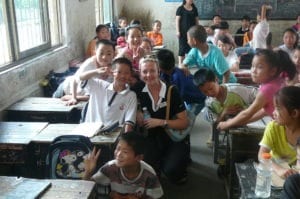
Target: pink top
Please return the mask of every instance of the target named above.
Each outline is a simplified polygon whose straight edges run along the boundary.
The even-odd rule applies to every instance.
[[[280,77],[279,77],[275,79],[266,83],[260,85],[259,90],[259,91],[265,98],[267,102],[265,106],[263,107],[265,112],[270,116],[273,117],[274,106],[273,102],[273,98],[276,92],[285,85],[284,79]]]
[[[134,51],[133,53],[133,50],[128,47],[128,45],[126,45],[123,49],[122,47],[121,53],[116,57],[121,57],[125,56],[127,58],[132,62],[133,68],[135,71],[139,71],[139,63],[140,59],[144,56],[144,50],[140,47],[139,46],[135,53]]]

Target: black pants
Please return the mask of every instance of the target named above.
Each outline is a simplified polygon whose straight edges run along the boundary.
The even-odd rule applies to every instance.
[[[162,172],[166,175],[169,180],[176,182],[181,179],[186,175],[186,171],[188,163],[189,155],[189,145],[188,141],[189,141],[188,137],[180,142],[176,142],[172,141],[164,130],[157,128],[158,131],[150,131],[148,135],[145,139],[146,139],[146,151],[144,156],[144,160],[154,168],[158,175]]]
[[[282,193],[281,198],[282,199],[296,199],[300,198],[300,174],[296,174],[289,176],[286,180],[284,184]]]

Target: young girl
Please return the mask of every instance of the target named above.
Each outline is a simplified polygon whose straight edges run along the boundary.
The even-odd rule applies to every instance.
[[[88,58],[94,56],[96,53],[96,44],[98,40],[102,40],[103,39],[109,40],[111,39],[111,35],[110,34],[109,29],[106,25],[102,24],[101,24],[96,27],[96,36],[89,42],[86,53],[86,58]]]
[[[145,53],[145,55],[148,55],[152,53],[152,48],[153,50],[152,46],[152,42],[148,37],[144,37],[142,38],[142,42],[140,46],[142,49],[143,47],[143,49]]]
[[[288,169],[281,166],[280,163],[286,162],[289,164],[294,164],[296,161],[296,149],[297,139],[300,138],[300,95],[296,93],[300,93],[300,88],[295,86],[289,86],[281,89],[275,94],[274,99],[275,110],[273,114],[275,119],[269,123],[266,128],[262,139],[259,145],[260,145],[258,156],[259,160],[261,158],[263,153],[271,152],[272,158],[272,167],[278,176],[285,178],[293,174],[297,173],[299,172],[293,169]]]
[[[260,88],[254,101],[249,107],[241,112],[233,118],[223,122],[219,123],[217,128],[223,130],[227,129],[231,127],[244,125],[251,122],[258,120],[267,115],[271,116],[274,110],[273,99],[274,94],[282,87],[285,85],[285,79],[280,75],[285,72],[289,79],[293,79],[296,72],[295,66],[286,52],[282,51],[283,50],[274,51],[266,49],[263,49],[256,52],[252,62],[251,73],[252,81],[255,83],[260,84]]]
[[[234,47],[231,40],[228,36],[224,35],[219,35],[217,39],[217,44],[220,49],[221,49],[228,64],[230,69],[230,71],[235,72],[239,71],[239,61],[238,57],[232,50]]]
[[[295,79],[295,84],[299,85],[300,81],[300,46],[297,46],[294,52],[292,59],[296,66],[297,73],[297,77]]]
[[[125,57],[129,59],[132,63],[135,71],[139,71],[139,61],[145,54],[144,50],[140,46],[142,42],[142,37],[143,35],[142,30],[139,25],[131,25],[126,29],[125,36],[127,44],[123,49],[121,49],[117,55],[117,57]]]
[[[278,47],[278,48],[283,50],[289,54],[291,58],[293,55],[294,51],[297,46],[298,42],[298,35],[296,31],[292,28],[288,28],[284,31],[283,36],[283,44]]]

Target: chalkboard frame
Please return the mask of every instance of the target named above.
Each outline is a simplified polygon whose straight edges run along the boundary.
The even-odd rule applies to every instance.
[[[300,0],[194,0],[194,4],[196,5],[199,14],[199,18],[204,20],[208,20],[212,19],[213,15],[219,14],[223,19],[237,20],[241,19],[243,15],[248,15],[252,19],[256,19],[256,16],[260,9],[261,5],[266,4],[270,5],[273,7],[270,19],[283,20],[295,20],[300,13]]]

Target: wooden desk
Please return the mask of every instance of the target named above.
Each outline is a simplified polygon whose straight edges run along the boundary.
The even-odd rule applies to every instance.
[[[255,192],[256,178],[257,173],[254,167],[253,162],[248,160],[249,161],[247,161],[243,163],[235,163],[236,172],[239,182],[241,195],[240,196],[241,199],[251,199],[258,198],[255,196]],[[271,192],[271,194],[270,199],[280,199],[281,189],[273,189],[272,187]]]
[[[64,180],[42,179],[20,178],[12,177],[0,176],[0,198],[36,198],[49,199],[57,198],[60,199],[72,199],[77,198],[88,199],[96,197],[95,186],[95,182],[91,181],[77,180]]]
[[[227,170],[229,174],[228,175],[226,180],[229,188],[229,198],[235,198],[239,191],[239,185],[236,174],[235,167],[235,163],[240,163],[245,161],[248,159],[253,159],[257,161],[257,157],[259,148],[259,142],[261,141],[264,131],[266,125],[271,119],[270,117],[266,117],[254,123],[247,124],[247,126],[238,128],[229,129],[228,134],[228,148],[229,154],[227,154],[228,161]]]
[[[251,73],[250,69],[241,69],[237,72],[234,72],[234,74],[237,79],[237,83],[253,86],[257,86],[257,84],[253,82],[251,77]]]
[[[11,106],[6,110],[7,116],[8,121],[36,121],[54,123],[79,123],[80,118],[81,114],[81,110],[86,102],[80,102],[79,104],[71,106],[66,106],[62,100],[57,98],[37,97],[27,97],[17,102]]]
[[[31,145],[29,144],[32,138],[36,135],[43,129],[47,126],[48,123],[26,122],[0,122],[0,162],[1,166],[0,173],[2,175],[27,175],[29,171],[26,171],[26,167],[30,168],[30,156],[29,154],[31,150]],[[20,168],[14,168],[17,166],[19,165]]]
[[[70,135],[74,134],[73,131],[79,124],[49,124],[46,128],[42,130],[39,134],[32,138],[34,155],[34,162],[36,163],[37,171],[35,176],[32,177],[42,178],[44,177],[45,171],[46,158],[48,151],[49,146],[54,139],[59,136],[64,135]],[[113,149],[119,135],[120,135],[121,129],[119,128],[107,135],[100,135],[90,138],[91,142],[99,148],[101,148],[101,155],[99,160],[98,165],[102,165],[109,160],[113,159]],[[84,132],[81,133],[84,135]]]

